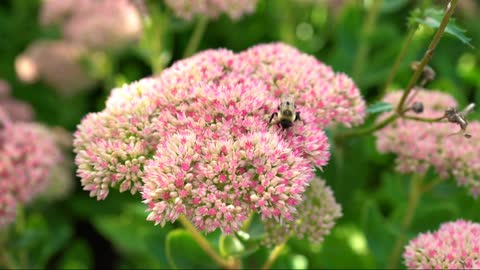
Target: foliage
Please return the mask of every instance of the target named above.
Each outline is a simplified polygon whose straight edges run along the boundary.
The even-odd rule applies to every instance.
[[[423,25],[416,31],[395,77],[387,90],[405,88],[412,74],[410,63],[421,59],[444,14],[443,6],[435,5],[436,1],[384,1],[372,30],[367,36],[362,35],[362,27],[370,14],[368,1],[317,1],[259,0],[254,12],[236,21],[225,15],[209,21],[197,50],[223,47],[238,52],[260,43],[278,41],[288,43],[329,65],[337,72],[352,74],[356,56],[363,42],[368,42],[366,58],[355,81],[369,105],[366,127],[373,124],[378,114],[395,110],[392,104],[381,101],[385,80],[413,22]],[[395,240],[402,236],[405,244],[419,233],[437,229],[441,223],[461,218],[480,223],[480,201],[473,198],[451,179],[440,182],[420,198],[411,223],[406,229],[403,225],[408,206],[412,175],[396,174],[393,154],[379,154],[375,147],[375,138],[372,134],[336,141],[333,134],[346,130],[340,127],[329,131],[332,157],[322,172],[317,172],[332,189],[336,199],[343,209],[343,216],[322,243],[313,245],[306,240],[290,240],[273,263],[271,268],[385,268],[395,247]],[[0,259],[7,267],[34,268],[159,268],[221,268],[193,239],[192,235],[177,222],[161,228],[146,220],[145,206],[139,203],[141,198],[113,191],[105,201],[98,202],[81,189],[78,177],[75,192],[69,197],[53,204],[35,203],[20,211],[16,222],[8,232],[0,232]],[[62,96],[45,83],[25,84],[16,76],[14,67],[15,57],[23,52],[32,41],[41,38],[57,38],[62,35],[57,27],[40,27],[38,20],[41,0],[7,0],[0,3],[0,77],[10,83],[15,97],[31,104],[35,108],[37,122],[63,127],[73,133],[85,114],[102,110],[111,88],[154,74],[182,58],[190,37],[195,30],[195,21],[186,21],[175,17],[162,1],[146,1],[151,17],[139,44],[119,51],[109,51],[84,65],[97,79],[91,90],[70,96]],[[458,100],[461,109],[471,102],[480,103],[480,49],[480,25],[475,13],[459,5],[454,15],[456,20],[448,25],[429,65],[436,71],[437,77],[427,86],[450,94]],[[259,216],[253,216],[248,230],[229,236],[221,236],[218,231],[205,236],[215,251],[226,259],[241,258],[244,268],[257,268],[262,266],[272,250],[257,244],[264,237]],[[427,185],[438,177],[430,170],[423,181]],[[393,263],[393,268],[405,267],[400,259]],[[469,118],[478,118],[478,109]],[[478,3],[475,12],[480,12]],[[8,255],[1,255],[7,249]]]

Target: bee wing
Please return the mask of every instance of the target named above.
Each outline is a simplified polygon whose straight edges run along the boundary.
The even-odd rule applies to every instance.
[[[466,115],[473,111],[473,110],[475,106],[475,104],[474,103],[470,103],[465,109],[461,111],[461,114],[465,116]]]

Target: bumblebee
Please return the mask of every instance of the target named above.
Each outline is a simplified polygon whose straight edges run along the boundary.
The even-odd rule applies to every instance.
[[[281,100],[281,102],[277,109],[278,111],[273,113],[270,118],[269,124],[280,125],[284,129],[291,127],[295,121],[301,120],[300,116],[300,112],[295,112],[296,106],[294,102],[293,96],[289,95],[284,95]]]

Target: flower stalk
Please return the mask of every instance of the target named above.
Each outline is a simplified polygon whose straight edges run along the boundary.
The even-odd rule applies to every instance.
[[[236,269],[238,265],[234,260],[227,260],[220,255],[213,248],[208,241],[195,227],[185,216],[181,215],[179,219],[185,229],[191,234],[194,239],[207,254],[219,265],[227,269]]]
[[[369,40],[371,36],[375,29],[375,25],[383,2],[383,0],[374,0],[368,12],[367,17],[363,26],[361,37],[360,46],[358,50],[354,61],[353,70],[352,74],[354,79],[358,80],[362,74],[362,69],[365,65],[365,61],[366,61],[370,45],[370,41]]]
[[[186,58],[194,54],[195,52],[198,48],[203,36],[208,24],[208,18],[205,16],[199,16],[199,17],[195,26],[194,32],[192,34],[185,50],[183,54],[183,58]]]
[[[267,260],[264,264],[261,269],[267,270],[265,269],[270,269],[273,264],[280,255],[285,248],[286,247],[286,243],[284,242],[274,247],[274,248],[267,259]]]
[[[396,266],[399,259],[406,236],[406,233],[410,227],[417,207],[422,194],[422,183],[426,174],[414,174],[411,180],[410,186],[408,203],[407,207],[407,211],[403,219],[402,224],[401,231],[395,242],[392,252],[389,257],[387,265],[387,269],[394,269]]]
[[[425,67],[432,58],[434,51],[447,27],[449,20],[452,15],[458,0],[452,0],[447,6],[447,8],[440,25],[437,30],[428,48],[418,66],[412,76],[393,114],[384,120],[369,127],[342,133],[336,134],[335,138],[338,139],[367,135],[383,128],[391,123],[400,117],[406,119],[433,123],[441,121],[440,117],[432,119],[409,116],[404,115],[407,111],[404,107],[407,98],[422,74]]]
[[[407,35],[400,51],[396,58],[393,66],[388,75],[385,83],[383,88],[381,92],[381,96],[382,95],[386,92],[388,87],[392,82],[396,75],[401,64],[403,59],[405,58],[407,50],[408,49],[410,45],[414,35],[417,29],[418,24],[414,24],[414,25],[410,27],[409,33]]]
[[[425,67],[433,56],[434,51],[440,40],[442,36],[455,9],[456,3],[457,5],[458,0],[452,0],[447,4],[447,8],[440,25],[437,30],[431,42],[420,63],[411,78],[399,103],[396,110],[399,114],[403,115],[404,104],[407,98],[419,79],[422,74]]]

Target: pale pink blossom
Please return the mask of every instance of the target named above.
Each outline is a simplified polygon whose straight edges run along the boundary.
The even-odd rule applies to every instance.
[[[232,20],[238,20],[244,15],[253,13],[256,7],[257,0],[165,0],[165,2],[174,12],[178,16],[186,20],[192,20],[192,18],[198,15],[202,15],[214,19],[218,18],[223,13],[227,14]]]
[[[405,265],[410,269],[477,269],[480,264],[480,224],[464,220],[455,221],[443,223],[437,231],[432,232],[422,233],[410,241],[404,250],[403,257],[405,261]]]
[[[77,9],[81,8],[93,0],[43,0],[42,3],[39,17],[41,25],[61,24],[71,16]]]
[[[291,237],[295,237],[299,239],[307,238],[312,243],[321,243],[326,235],[329,235],[337,219],[342,216],[342,210],[340,205],[336,202],[331,189],[326,185],[324,180],[316,177],[311,182],[304,195],[302,202],[297,208],[297,213],[293,214],[293,219],[284,223],[279,223],[273,220],[266,220],[263,222],[266,233],[263,244],[271,246],[283,243]]]
[[[0,79],[0,99],[3,98],[10,96],[10,92],[11,92],[10,86],[7,81]]]
[[[49,178],[55,165],[63,158],[47,128],[38,124],[18,122],[11,122],[0,107],[0,207],[2,214],[0,217],[0,224],[6,225],[14,220],[14,210],[17,203],[23,204],[28,203],[35,198],[48,187]],[[5,211],[5,217],[2,215]]]
[[[56,90],[61,94],[67,96],[72,95],[89,88],[94,84],[94,80],[87,73],[83,68],[81,64],[81,60],[85,52],[84,48],[76,44],[61,40],[57,41],[51,40],[40,40],[33,43],[20,55],[15,59],[15,67],[18,78],[27,83],[32,83],[36,81],[41,80]]]
[[[84,189],[99,200],[106,198],[112,187],[133,193],[140,191],[150,213],[148,219],[162,225],[184,215],[200,230],[210,232],[218,228],[225,233],[232,233],[239,230],[242,222],[254,211],[265,220],[273,219],[278,222],[288,222],[302,216],[296,215],[298,208],[309,197],[302,197],[313,176],[313,168],[326,166],[330,156],[328,140],[322,128],[337,121],[347,124],[357,124],[363,120],[364,103],[358,90],[347,76],[335,73],[327,66],[285,45],[276,44],[255,48],[260,53],[289,51],[289,55],[300,58],[296,63],[289,57],[272,58],[283,75],[279,89],[272,81],[275,75],[255,70],[275,70],[269,61],[255,63],[255,57],[245,53],[235,53],[224,49],[204,51],[174,64],[156,77],[145,79],[114,89],[108,99],[104,111],[87,115],[82,121],[75,134],[74,145],[78,175]],[[286,130],[268,123],[280,102],[278,91],[293,94],[300,98],[297,107],[302,119]],[[317,211],[318,219],[324,222],[311,237],[320,241],[338,216],[340,211],[326,187],[317,184],[318,192],[311,195],[327,200],[325,216]],[[309,103],[308,95],[313,93],[333,104],[325,105],[320,109]],[[314,72],[310,74],[307,68],[297,73],[286,71],[301,67],[302,59],[306,66],[313,65]],[[305,226],[303,232],[299,229],[298,234],[314,233],[313,228]]]
[[[297,204],[301,203],[301,196],[312,175],[312,169],[304,159],[295,155],[277,134],[257,132],[243,136],[236,140],[223,140],[213,139],[192,133],[184,135],[178,134],[174,135],[163,145],[159,145],[157,156],[146,166],[145,186],[143,190],[143,197],[151,212],[147,219],[163,224],[168,220],[174,222],[180,214],[185,214],[199,229],[209,232],[219,228],[225,233],[232,233],[239,230],[251,211],[257,212],[265,219],[290,220]]]
[[[406,119],[402,119],[376,132],[377,142],[377,147],[380,152],[389,152],[397,154],[396,168],[399,172],[408,173],[424,173],[432,166],[441,178],[447,178],[452,175],[461,186],[466,186],[475,198],[480,193],[480,142],[479,138],[480,126],[479,121],[470,121],[467,132],[473,136],[469,139],[460,134],[452,135],[461,129],[457,124],[445,122],[439,123],[426,123]],[[424,110],[421,117],[436,118],[443,116],[445,111],[449,107],[456,107],[457,103],[450,95],[437,91],[430,91],[420,88],[413,101],[423,102]],[[384,100],[396,104],[401,96],[401,92],[397,91],[386,96]],[[413,113],[406,113],[410,115],[417,115]],[[388,113],[381,117],[386,117]]]
[[[139,39],[142,33],[142,17],[135,5],[128,0],[94,0],[84,1],[83,4],[75,7],[69,19],[65,21],[64,28],[64,34],[66,39],[72,42],[83,45],[88,48],[99,49],[113,49],[122,47]]]
[[[10,96],[10,90],[11,92],[10,85],[5,81],[0,79],[0,107],[6,115],[11,121],[21,121],[25,122],[32,121],[34,117],[34,113],[33,109],[30,104],[16,99]]]
[[[281,43],[273,43],[257,45],[239,54],[233,64],[233,69],[238,70],[246,76],[257,78],[264,82],[267,86],[267,90],[273,95],[278,98],[285,94],[290,94],[294,96],[298,104],[315,115],[317,123],[324,127],[335,121],[349,126],[363,123],[366,113],[366,106],[359,90],[350,78],[342,73],[335,73],[331,67],[319,61],[312,56],[302,53],[295,48]]]

